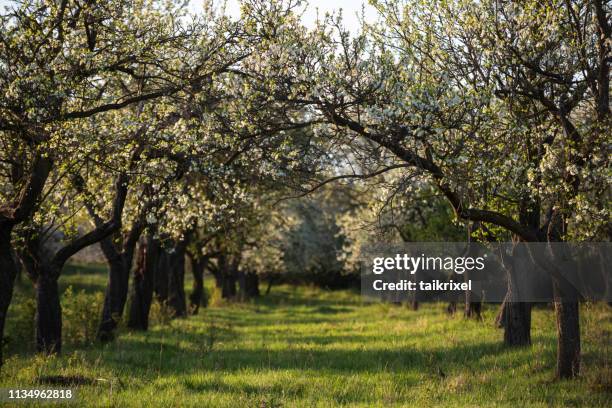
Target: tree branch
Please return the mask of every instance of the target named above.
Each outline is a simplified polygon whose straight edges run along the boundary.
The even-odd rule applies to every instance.
[[[13,226],[25,220],[35,209],[52,168],[53,162],[50,157],[37,154],[34,161],[30,175],[28,180],[21,190],[19,196],[12,205],[0,209],[0,223]]]
[[[493,211],[481,209],[467,208],[459,196],[444,180],[445,177],[441,169],[432,161],[406,149],[404,147],[385,138],[381,135],[377,135],[366,131],[362,125],[352,120],[345,118],[328,109],[327,114],[335,124],[346,127],[367,138],[388,149],[398,157],[403,160],[409,165],[425,171],[432,176],[436,184],[448,200],[457,216],[465,220],[484,222],[491,223],[502,227],[520,236],[526,241],[534,242],[538,241],[538,236],[535,230],[527,226],[521,224],[510,217],[500,213]]]

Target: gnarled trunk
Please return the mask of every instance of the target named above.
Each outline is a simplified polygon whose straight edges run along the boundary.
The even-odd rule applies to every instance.
[[[97,336],[99,341],[106,342],[114,339],[114,333],[123,315],[128,292],[129,280],[129,276],[131,265],[131,258],[129,261],[124,255],[118,254],[118,257],[114,259],[108,259],[109,267],[109,277],[105,295],[101,321],[98,330]]]
[[[141,223],[136,222],[120,247],[115,245],[113,236],[109,236],[103,239],[100,243],[101,248],[106,258],[109,265],[109,278],[106,290],[101,321],[98,330],[97,336],[100,341],[105,342],[113,340],[115,336],[115,331],[123,316],[126,302],[129,290],[129,279],[134,256],[134,252],[143,228]]]
[[[565,297],[560,294],[559,285],[554,283],[555,300],[554,304],[555,308],[558,338],[557,345],[557,363],[556,374],[558,378],[572,379],[578,376],[580,372],[581,354],[580,329],[579,322],[579,303],[571,296]]]
[[[52,270],[50,267],[44,267],[38,274],[36,282],[36,296],[37,308],[35,321],[36,333],[36,347],[37,351],[49,354],[61,352],[62,342],[62,316],[57,277],[59,276],[59,271]]]
[[[3,356],[2,351],[4,340],[4,331],[8,309],[12,300],[15,278],[20,268],[15,259],[11,243],[11,237],[14,226],[19,224],[28,219],[35,210],[53,165],[53,161],[50,156],[37,154],[32,164],[29,175],[23,184],[20,191],[17,195],[18,199],[10,203],[0,203],[2,210],[0,216],[0,367],[3,363]]]
[[[580,373],[581,353],[580,326],[579,317],[579,294],[572,282],[576,281],[576,276],[573,276],[574,279],[562,279],[557,276],[553,276],[552,281],[554,304],[556,316],[557,334],[557,360],[556,375],[558,378],[569,379],[577,377]],[[563,256],[563,249],[551,247],[550,252],[554,258],[559,258]],[[560,230],[562,228],[558,226],[553,232]]]
[[[47,257],[44,250],[38,247],[38,243],[31,241],[29,250],[20,253],[21,259],[26,268],[28,275],[34,284],[36,296],[35,335],[36,351],[48,354],[60,353],[62,346],[62,316],[58,280],[63,264],[62,262],[54,262]]]
[[[499,325],[504,328],[504,344],[510,346],[523,346],[531,344],[531,337],[530,333],[531,323],[531,304],[524,302],[513,302],[509,300],[504,300],[497,320]]]
[[[154,289],[155,271],[156,270],[159,256],[159,243],[150,236],[148,236],[145,244],[140,246],[138,254],[137,265],[134,271],[133,278],[133,289],[131,297],[128,324],[129,328],[137,330],[148,330],[149,314]]]
[[[8,309],[12,298],[15,280],[18,270],[18,266],[14,258],[10,240],[11,240],[12,227],[0,224],[0,367],[3,363],[3,356],[2,352],[3,348],[4,331]]]
[[[525,265],[517,265],[513,262],[508,266],[507,275],[507,291],[498,316],[496,320],[499,326],[504,328],[504,344],[510,346],[523,346],[531,344],[531,303],[519,302],[519,289],[514,267],[525,267]]]

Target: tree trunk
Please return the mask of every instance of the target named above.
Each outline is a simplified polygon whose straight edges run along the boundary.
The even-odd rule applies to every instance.
[[[133,290],[131,298],[128,325],[129,328],[137,330],[148,330],[149,313],[153,294],[155,273],[159,256],[159,243],[150,236],[148,236],[145,244],[140,246],[138,256],[137,265],[134,271],[133,278]]]
[[[152,265],[154,272],[153,274],[154,278],[154,292],[158,301],[161,303],[167,303],[168,297],[168,291],[169,275],[170,265],[169,252],[160,244],[157,246],[158,252],[156,265]]]
[[[225,299],[233,299],[236,295],[236,271],[234,268],[232,263],[228,260],[226,255],[223,254],[219,256],[218,270],[217,277],[217,284],[221,286],[222,298]]]
[[[216,267],[212,267],[211,270],[211,274],[212,272],[215,282],[215,287],[220,290],[222,289],[223,285],[222,261],[222,256],[220,256]]]
[[[516,274],[517,268],[524,272],[529,273],[528,265],[523,262],[519,262],[521,258],[517,257],[517,254],[524,249],[520,247],[513,248],[514,256],[511,261],[507,266],[507,291],[499,313],[496,319],[498,326],[504,328],[504,344],[508,346],[525,346],[531,344],[531,304],[526,302],[520,302],[519,292],[523,290],[519,286]]]
[[[239,300],[241,301],[245,301],[249,298],[249,294],[247,292],[246,278],[246,274],[241,270],[240,270],[236,272],[236,276],[238,285]]]
[[[97,336],[100,341],[105,342],[113,340],[115,336],[115,331],[119,323],[123,317],[125,306],[129,290],[129,281],[135,250],[143,228],[141,223],[136,222],[127,236],[123,237],[124,240],[121,246],[115,245],[113,236],[108,236],[101,241],[100,245],[109,265],[109,278],[107,286],[101,320]],[[120,237],[121,231],[116,233]]]
[[[173,317],[184,317],[187,315],[186,300],[184,285],[185,263],[186,242],[183,241],[176,244],[173,251],[167,254],[168,264],[168,304],[173,312]]]
[[[233,299],[236,295],[236,278],[232,273],[228,273],[223,277],[222,296],[223,299]]]
[[[413,311],[417,311],[419,308],[419,302],[416,300],[414,300],[410,302],[410,307]]]
[[[511,302],[507,296],[502,305],[497,320],[499,326],[504,328],[504,344],[508,346],[523,346],[531,344],[531,335],[530,331],[531,325],[531,304],[526,302]]]
[[[466,301],[465,304],[465,308],[463,311],[463,316],[467,319],[473,318],[474,319],[478,320],[482,320],[482,317],[480,313],[482,310],[482,303],[478,302],[474,302]]]
[[[213,272],[213,276],[215,281],[215,286],[216,288],[221,290],[223,287],[223,276],[221,272],[222,271],[217,270]]]
[[[35,210],[44,187],[53,165],[52,157],[37,154],[33,162],[28,177],[16,177],[21,181],[26,181],[22,185],[21,189],[16,196],[16,201],[0,203],[2,210],[0,216],[0,368],[3,363],[3,356],[2,352],[4,341],[4,331],[8,309],[12,298],[15,278],[20,268],[15,259],[11,244],[11,237],[14,226],[19,224],[29,219]],[[9,213],[10,217],[5,215]]]
[[[247,295],[251,298],[260,297],[259,284],[259,275],[255,272],[250,271],[245,274],[245,286]]]
[[[4,341],[4,331],[8,309],[12,298],[15,280],[18,270],[18,265],[15,261],[13,254],[11,243],[11,236],[12,228],[9,226],[0,225],[0,368],[3,363],[3,355],[2,353]]]
[[[552,281],[557,330],[557,360],[556,377],[562,379],[570,379],[575,378],[580,374],[581,352],[579,312],[579,294],[571,281],[563,280],[553,275]],[[554,213],[548,231],[549,242],[561,242],[562,232],[567,229],[567,224],[559,213]],[[563,248],[559,249],[552,246],[549,249],[553,259],[563,259]]]
[[[237,278],[239,286],[240,300],[243,301],[260,296],[259,287],[259,278],[257,273],[252,271],[237,271]]]
[[[558,378],[570,379],[578,376],[580,371],[581,353],[579,317],[579,302],[572,300],[566,300],[557,295],[554,303],[555,307],[558,337],[557,348],[557,365],[556,374]]]
[[[478,320],[482,320],[481,313],[482,306],[480,302],[474,302],[468,301],[466,300],[464,312],[464,317],[467,318],[474,318]],[[466,295],[467,297],[467,292]]]
[[[122,254],[118,254],[118,257],[114,259],[108,259],[109,267],[109,278],[105,294],[102,316],[97,335],[98,339],[103,342],[107,342],[114,339],[114,333],[122,317],[128,293],[129,277],[131,266],[131,259],[129,260]]]
[[[474,299],[474,295],[471,291],[467,290],[465,292],[465,297],[464,318],[474,318],[481,321],[481,310],[482,304],[480,299]]]
[[[41,270],[36,281],[36,297],[37,307],[35,323],[36,327],[36,345],[37,351],[49,354],[61,352],[62,340],[62,319],[61,308],[57,278],[59,275],[58,271],[48,270]]]
[[[190,312],[195,315],[198,314],[200,306],[204,306],[205,308],[207,302],[205,298],[204,285],[204,281],[203,276],[205,267],[207,263],[207,259],[198,259],[190,255],[193,278],[193,283],[192,292],[189,297],[190,301]]]
[[[467,318],[474,318],[481,321],[482,298],[471,291],[467,290],[465,292],[464,317]],[[469,281],[470,277],[468,272],[466,271],[463,276],[466,283]]]
[[[275,279],[276,278],[272,275],[271,274],[268,278],[268,284],[265,293],[266,296],[270,294],[272,286],[273,286]]]

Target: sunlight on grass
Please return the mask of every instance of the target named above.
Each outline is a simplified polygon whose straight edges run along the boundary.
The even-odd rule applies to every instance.
[[[533,347],[508,349],[501,344],[501,331],[492,326],[497,306],[486,307],[483,322],[465,320],[460,316],[449,317],[441,304],[423,305],[417,313],[401,306],[362,302],[359,295],[348,291],[329,292],[308,288],[277,287],[270,294],[256,302],[204,309],[200,315],[154,327],[147,333],[131,333],[123,330],[115,344],[78,349],[68,347],[62,356],[51,358],[29,355],[11,355],[3,370],[0,386],[33,386],[42,375],[76,375],[95,380],[91,384],[77,387],[80,402],[100,406],[241,406],[275,407],[286,406],[569,406],[608,406],[610,399],[610,335],[612,324],[610,309],[604,305],[583,306],[584,358],[583,377],[576,381],[554,381],[555,341],[553,312],[543,306],[533,312]],[[69,273],[65,278],[73,285],[88,275]],[[98,286],[95,276],[90,284]]]

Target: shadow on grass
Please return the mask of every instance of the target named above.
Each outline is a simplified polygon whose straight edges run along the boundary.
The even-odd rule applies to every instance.
[[[324,307],[331,306],[355,306],[360,304],[358,296],[354,296],[343,298],[338,298],[336,294],[340,292],[321,289],[312,289],[312,292],[316,290],[317,294],[312,296],[308,296],[308,292],[301,291],[297,288],[286,286],[276,287],[267,295],[260,297],[255,303],[265,305],[284,306],[282,305],[291,306],[299,305],[302,306],[320,306]],[[359,295],[359,291],[343,291],[355,295]],[[333,295],[333,299],[326,298]]]
[[[226,324],[233,325],[237,327],[243,327],[263,325],[271,325],[273,320],[276,318],[276,322],[285,325],[316,324],[338,322],[337,318],[329,316],[317,316],[314,312],[301,314],[295,313],[288,315],[283,313],[271,314],[269,316],[261,317],[251,314],[247,316],[243,313],[228,313],[224,311],[217,312],[212,310],[209,315],[211,319],[220,324]]]
[[[394,349],[371,348],[366,350],[356,349],[342,349],[342,339],[335,338],[338,348],[326,349],[307,347],[303,343],[288,344],[281,350],[264,347],[249,347],[230,349],[209,349],[205,339],[192,336],[181,337],[180,342],[155,336],[147,336],[147,340],[137,339],[122,339],[116,350],[109,349],[103,364],[118,369],[127,365],[144,369],[158,368],[164,374],[222,370],[230,372],[248,369],[257,370],[307,370],[352,373],[400,372],[408,370],[438,376],[438,369],[445,370],[449,367],[469,367],[475,371],[488,369],[481,360],[493,355],[500,357],[507,353],[513,353],[515,349],[508,349],[498,342],[461,345],[450,348],[416,349],[405,347]],[[506,359],[499,357],[498,363],[502,369]],[[508,369],[517,362],[507,361]],[[347,336],[346,341],[353,342],[351,336]],[[115,352],[121,349],[135,352]]]

